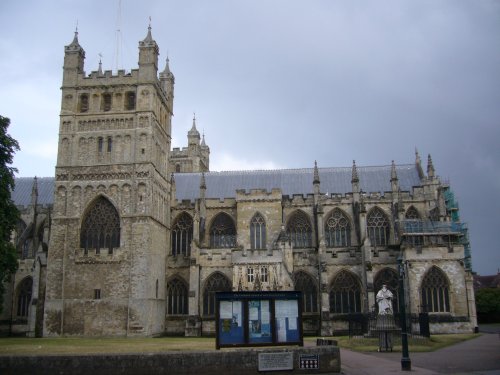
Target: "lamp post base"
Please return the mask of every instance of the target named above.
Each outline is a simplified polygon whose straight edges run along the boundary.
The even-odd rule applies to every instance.
[[[411,359],[408,357],[402,357],[401,362],[401,370],[404,371],[411,371]]]

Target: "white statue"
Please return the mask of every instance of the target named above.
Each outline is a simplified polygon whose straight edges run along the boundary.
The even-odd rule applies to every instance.
[[[376,296],[376,300],[378,304],[379,310],[378,314],[381,315],[389,315],[387,314],[393,315],[392,300],[393,296],[392,292],[388,289],[386,285],[383,285],[381,290],[379,290]]]

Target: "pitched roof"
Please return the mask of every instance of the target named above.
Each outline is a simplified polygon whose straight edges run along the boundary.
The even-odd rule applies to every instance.
[[[13,191],[11,197],[15,204],[19,206],[27,206],[31,204],[31,196],[34,179],[33,177],[20,177],[15,179],[15,186]],[[38,192],[38,204],[45,205],[53,203],[54,185],[55,181],[53,177],[41,177],[37,178]]]
[[[313,193],[314,168],[297,169],[265,170],[205,172],[206,187],[206,198],[234,198],[237,190],[264,189],[270,192],[274,188],[281,189],[282,194],[291,196],[295,194],[304,195]],[[387,191],[391,191],[391,165],[377,166],[357,167],[358,176],[361,190],[368,193],[377,192],[382,194]],[[344,194],[352,192],[352,167],[339,167],[337,168],[318,168],[320,181],[321,192],[327,194],[337,193]],[[177,200],[193,200],[199,197],[199,190],[201,173],[175,173],[176,195]],[[395,166],[401,191],[411,191],[413,187],[421,185],[417,169],[413,163]],[[31,192],[33,184],[33,178],[29,177],[16,178],[16,185],[11,197],[16,205],[26,206],[31,203]],[[54,191],[54,177],[49,177],[38,178],[39,204],[52,204]]]
[[[206,187],[206,198],[235,198],[236,190],[265,189],[270,191],[274,188],[279,188],[284,195],[300,194],[305,195],[313,193],[314,168],[309,168],[299,169],[264,170],[211,172],[205,173]],[[341,167],[339,168],[318,168],[320,181],[321,192],[326,194],[337,193],[344,194],[352,191],[352,167]],[[382,194],[387,191],[391,191],[391,165],[387,166],[357,167],[361,190],[368,193],[377,192]],[[178,173],[174,175],[176,186],[176,199],[181,200],[192,200],[199,197],[199,189],[201,173]],[[411,191],[412,187],[422,185],[417,170],[414,164],[396,166],[399,183],[402,191]]]

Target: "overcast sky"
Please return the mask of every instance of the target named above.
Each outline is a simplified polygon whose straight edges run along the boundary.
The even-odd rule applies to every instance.
[[[173,147],[185,146],[194,111],[211,151],[211,170],[290,168],[312,167],[316,159],[320,167],[351,166],[354,159],[358,165],[381,165],[414,163],[416,147],[425,162],[431,153],[437,174],[449,181],[460,203],[461,220],[469,224],[474,270],[481,274],[495,274],[500,266],[500,115],[500,1],[386,1],[200,0],[157,1],[107,0],[67,1],[1,0],[0,8],[0,114],[11,119],[10,134],[20,141],[21,149],[14,160],[20,176],[53,176],[56,159],[64,46],[71,43],[77,23],[80,43],[86,52],[85,69],[87,73],[98,69],[99,53],[105,70],[137,68],[138,42],[146,36],[150,15],[153,36],[160,48],[161,70],[168,53],[171,68],[176,78],[173,126]]]

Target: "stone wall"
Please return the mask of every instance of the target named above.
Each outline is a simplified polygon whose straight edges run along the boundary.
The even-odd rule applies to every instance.
[[[82,375],[90,374],[99,375],[131,374],[138,375],[171,374],[180,374],[218,375],[222,373],[230,373],[243,375],[258,374],[264,373],[258,371],[258,353],[272,353],[293,352],[293,374],[330,373],[340,373],[341,363],[339,347],[333,346],[319,346],[321,347],[309,348],[277,349],[273,348],[229,351],[222,350],[218,351],[134,354],[111,355],[35,356],[0,356],[0,373],[7,375],[32,375],[35,368],[37,374]],[[299,369],[299,355],[319,355],[319,370]]]

